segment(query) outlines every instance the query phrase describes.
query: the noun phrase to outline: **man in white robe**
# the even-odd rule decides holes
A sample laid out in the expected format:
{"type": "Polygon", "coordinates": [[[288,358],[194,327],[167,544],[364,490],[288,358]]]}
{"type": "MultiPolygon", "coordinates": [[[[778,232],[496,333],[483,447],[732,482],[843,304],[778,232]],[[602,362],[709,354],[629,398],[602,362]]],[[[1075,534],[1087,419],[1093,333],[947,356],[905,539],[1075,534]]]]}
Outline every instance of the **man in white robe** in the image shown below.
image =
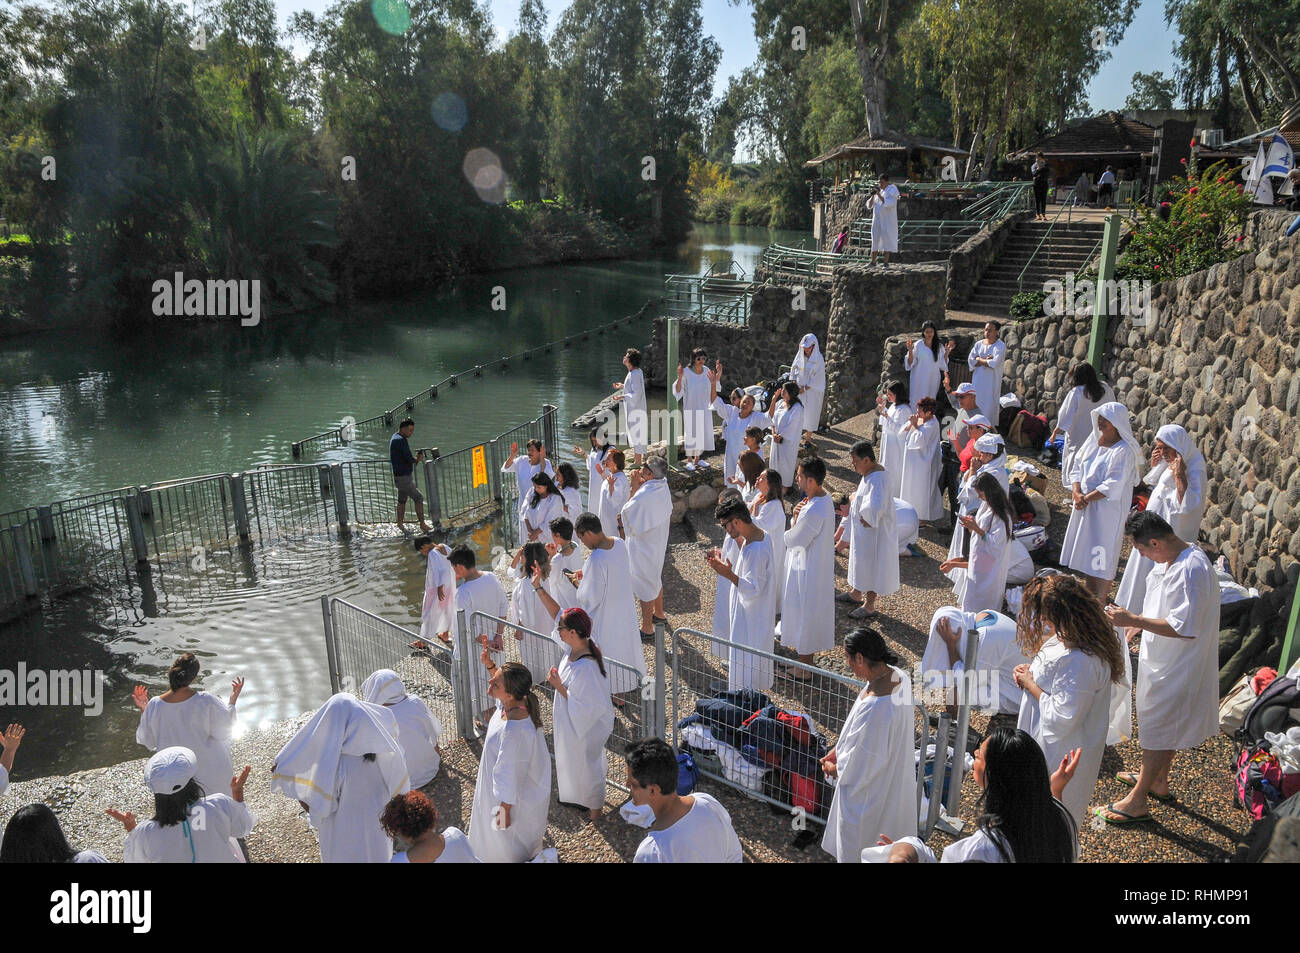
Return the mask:
{"type": "Polygon", "coordinates": [[[454,597],[456,588],[454,571],[446,556],[447,548],[435,545],[431,536],[419,536],[414,541],[415,549],[428,558],[421,616],[420,637],[427,642],[436,638],[447,643],[452,641],[451,632],[455,625],[454,597]]]}
{"type": "Polygon", "coordinates": [[[601,521],[594,514],[583,513],[574,527],[581,543],[590,553],[582,571],[575,577],[579,584],[575,601],[592,619],[592,638],[606,656],[635,671],[635,676],[621,666],[610,671],[611,692],[618,694],[638,689],[646,671],[644,655],[638,636],[631,567],[626,542],[610,537],[601,531],[601,521]]]}
{"type": "Polygon", "coordinates": [[[775,621],[775,568],[771,544],[763,530],[755,524],[744,502],[737,499],[718,505],[714,516],[729,538],[737,542],[739,549],[734,565],[724,558],[721,549],[709,550],[708,563],[715,572],[731,584],[728,608],[729,639],[735,644],[730,653],[728,686],[730,690],[749,689],[764,692],[770,689],[774,681],[772,659],[742,650],[740,645],[767,653],[772,653],[775,621]]]}
{"type": "Polygon", "coordinates": [[[701,464],[700,458],[702,453],[714,451],[713,418],[713,403],[717,396],[718,375],[704,368],[707,355],[704,349],[696,348],[692,353],[690,369],[684,369],[682,365],[678,366],[677,376],[672,388],[672,394],[681,404],[686,462],[685,469],[693,471],[700,466],[708,467],[707,461],[701,464]]]}
{"type": "Polygon", "coordinates": [[[677,795],[678,762],[676,752],[666,743],[656,737],[635,742],[627,751],[627,784],[633,805],[651,809],[654,821],[635,853],[634,863],[743,863],[743,852],[728,812],[714,797],[701,793],[682,796],[677,795]]]}
{"type": "Polygon", "coordinates": [[[479,664],[480,640],[485,638],[493,661],[500,665],[505,624],[484,617],[470,618],[473,612],[481,612],[498,619],[507,619],[508,601],[500,580],[493,572],[484,573],[476,568],[476,556],[468,546],[458,546],[448,557],[459,584],[455,594],[454,611],[458,616],[463,610],[465,623],[469,628],[467,645],[462,646],[462,638],[454,639],[453,666],[468,665],[468,680],[471,688],[472,710],[484,726],[495,706],[488,693],[488,679],[485,667],[479,664]]]}
{"type": "Polygon", "coordinates": [[[517,480],[518,494],[516,501],[518,512],[519,536],[521,542],[529,539],[525,521],[524,512],[532,486],[532,477],[541,471],[554,478],[555,471],[551,461],[547,458],[544,443],[538,439],[530,439],[526,445],[526,454],[518,454],[518,442],[511,443],[510,458],[501,468],[501,474],[513,473],[517,480]]]}
{"type": "Polygon", "coordinates": [[[604,534],[618,539],[622,536],[618,523],[618,518],[630,495],[631,490],[628,477],[624,470],[625,456],[621,450],[615,449],[607,454],[602,469],[596,507],[593,511],[600,519],[604,534]]]}
{"type": "Polygon", "coordinates": [[[663,457],[650,457],[633,474],[631,495],[622,508],[619,519],[627,543],[635,595],[641,606],[641,637],[643,641],[653,641],[655,622],[665,622],[663,603],[662,573],[671,525],[673,501],[667,481],[667,463],[663,457]]]}
{"type": "Polygon", "coordinates": [[[810,332],[802,338],[791,368],[791,373],[800,389],[800,400],[805,408],[803,417],[804,437],[810,440],[812,434],[820,431],[822,411],[826,385],[825,360],[820,351],[816,335],[810,332]]]}
{"type": "Polygon", "coordinates": [[[1169,772],[1176,752],[1195,747],[1218,733],[1218,654],[1219,590],[1213,567],[1201,549],[1180,539],[1163,517],[1144,511],[1130,517],[1125,527],[1135,549],[1155,564],[1148,578],[1142,614],[1135,615],[1112,603],[1105,611],[1112,624],[1127,627],[1129,639],[1141,638],[1137,680],[1138,739],[1143,749],[1140,772],[1122,772],[1116,777],[1133,788],[1125,797],[1098,810],[1098,816],[1112,823],[1121,823],[1149,815],[1149,796],[1163,801],[1171,798],[1169,772]]]}
{"type": "Polygon", "coordinates": [[[867,441],[859,441],[851,448],[850,462],[862,479],[850,500],[849,512],[839,533],[840,540],[847,537],[850,544],[847,574],[850,592],[836,595],[836,601],[851,602],[861,598],[863,603],[849,612],[850,619],[866,619],[876,616],[875,602],[878,596],[892,594],[899,589],[898,540],[897,513],[890,493],[888,472],[876,460],[873,446],[867,441]]]}
{"type": "Polygon", "coordinates": [[[1021,706],[1023,691],[1016,684],[1014,674],[1016,666],[1029,662],[1016,640],[1017,620],[996,611],[965,612],[956,607],[946,606],[937,610],[932,617],[929,637],[920,665],[921,682],[928,704],[935,693],[942,691],[944,703],[953,717],[957,714],[953,686],[960,686],[974,693],[973,703],[990,714],[1001,714],[1013,728],[1021,706]],[[967,638],[971,629],[977,633],[975,676],[967,675],[964,662],[967,638]]]}
{"type": "MultiPolygon", "coordinates": [[[[720,392],[713,402],[713,410],[723,420],[722,435],[725,443],[724,452],[724,476],[729,480],[736,475],[739,456],[745,449],[745,433],[752,427],[757,427],[760,431],[773,428],[773,421],[767,414],[756,410],[756,398],[736,388],[730,396],[730,403],[724,403],[720,392]]],[[[717,376],[716,389],[721,389],[722,363],[719,359],[715,366],[717,376]]]]}
{"type": "MultiPolygon", "coordinates": [[[[792,524],[784,536],[786,564],[782,604],[782,618],[777,634],[783,644],[797,653],[801,662],[810,663],[814,653],[832,650],[835,638],[834,609],[834,539],[835,517],[832,499],[822,486],[827,472],[824,461],[816,457],[806,459],[797,467],[796,484],[805,497],[794,509],[792,524]]],[[[806,680],[812,677],[800,669],[790,668],[790,678],[806,680]]]]}
{"type": "Polygon", "coordinates": [[[968,364],[971,370],[971,383],[975,389],[979,412],[992,421],[999,420],[1002,378],[1007,349],[1005,342],[999,340],[998,326],[990,321],[984,326],[984,338],[973,346],[968,356],[968,364]]]}
{"type": "Polygon", "coordinates": [[[872,211],[871,232],[871,264],[875,265],[877,254],[884,252],[884,263],[888,263],[890,253],[898,251],[898,228],[897,207],[900,196],[899,190],[892,184],[888,175],[883,174],[879,177],[877,189],[867,202],[872,211]]]}

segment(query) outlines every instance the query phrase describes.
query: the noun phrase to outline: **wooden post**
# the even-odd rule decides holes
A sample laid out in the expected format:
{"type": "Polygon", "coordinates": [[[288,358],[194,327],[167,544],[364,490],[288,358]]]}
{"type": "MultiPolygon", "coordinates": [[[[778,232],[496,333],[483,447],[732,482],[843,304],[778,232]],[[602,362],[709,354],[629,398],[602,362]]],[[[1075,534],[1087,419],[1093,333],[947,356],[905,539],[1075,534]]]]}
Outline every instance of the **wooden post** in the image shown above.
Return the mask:
{"type": "Polygon", "coordinates": [[[666,318],[667,342],[666,352],[668,392],[667,437],[666,459],[670,468],[675,467],[678,461],[677,450],[677,421],[679,416],[675,409],[672,388],[676,380],[676,369],[679,362],[679,346],[680,320],[675,318],[666,318]]]}
{"type": "Polygon", "coordinates": [[[1107,340],[1109,309],[1109,295],[1105,290],[1113,276],[1122,220],[1119,214],[1115,213],[1107,216],[1103,235],[1097,283],[1097,290],[1088,356],[1088,360],[1099,377],[1104,377],[1102,364],[1107,340]]]}

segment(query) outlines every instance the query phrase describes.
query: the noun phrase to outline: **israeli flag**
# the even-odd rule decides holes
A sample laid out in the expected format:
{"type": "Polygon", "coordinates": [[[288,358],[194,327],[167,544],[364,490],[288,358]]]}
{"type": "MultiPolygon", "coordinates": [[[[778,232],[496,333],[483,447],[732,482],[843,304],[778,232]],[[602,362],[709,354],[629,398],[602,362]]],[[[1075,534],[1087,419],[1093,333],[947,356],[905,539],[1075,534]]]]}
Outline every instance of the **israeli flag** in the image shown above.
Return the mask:
{"type": "Polygon", "coordinates": [[[1293,150],[1279,132],[1274,135],[1273,141],[1270,146],[1262,173],[1263,176],[1276,175],[1287,176],[1295,166],[1293,150]]]}

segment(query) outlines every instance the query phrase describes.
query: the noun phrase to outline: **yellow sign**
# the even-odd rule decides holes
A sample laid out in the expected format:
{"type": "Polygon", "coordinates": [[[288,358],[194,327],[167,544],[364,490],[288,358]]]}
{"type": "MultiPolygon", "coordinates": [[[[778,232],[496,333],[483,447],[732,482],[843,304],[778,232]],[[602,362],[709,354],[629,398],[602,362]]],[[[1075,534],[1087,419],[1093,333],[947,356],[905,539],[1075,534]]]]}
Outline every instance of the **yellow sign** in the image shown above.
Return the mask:
{"type": "Polygon", "coordinates": [[[485,445],[480,445],[473,448],[472,453],[472,484],[474,488],[487,485],[488,479],[485,456],[485,445]]]}

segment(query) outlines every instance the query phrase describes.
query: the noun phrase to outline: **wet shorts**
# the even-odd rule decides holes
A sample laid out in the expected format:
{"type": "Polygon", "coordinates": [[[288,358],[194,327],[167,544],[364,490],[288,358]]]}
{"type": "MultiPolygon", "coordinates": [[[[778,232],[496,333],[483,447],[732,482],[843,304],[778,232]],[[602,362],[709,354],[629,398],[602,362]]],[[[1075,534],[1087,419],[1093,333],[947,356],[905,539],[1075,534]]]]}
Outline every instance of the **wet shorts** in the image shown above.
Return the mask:
{"type": "Polygon", "coordinates": [[[414,500],[415,504],[422,504],[424,499],[414,482],[413,473],[404,475],[394,475],[394,484],[398,491],[398,505],[405,504],[408,499],[414,500]]]}

